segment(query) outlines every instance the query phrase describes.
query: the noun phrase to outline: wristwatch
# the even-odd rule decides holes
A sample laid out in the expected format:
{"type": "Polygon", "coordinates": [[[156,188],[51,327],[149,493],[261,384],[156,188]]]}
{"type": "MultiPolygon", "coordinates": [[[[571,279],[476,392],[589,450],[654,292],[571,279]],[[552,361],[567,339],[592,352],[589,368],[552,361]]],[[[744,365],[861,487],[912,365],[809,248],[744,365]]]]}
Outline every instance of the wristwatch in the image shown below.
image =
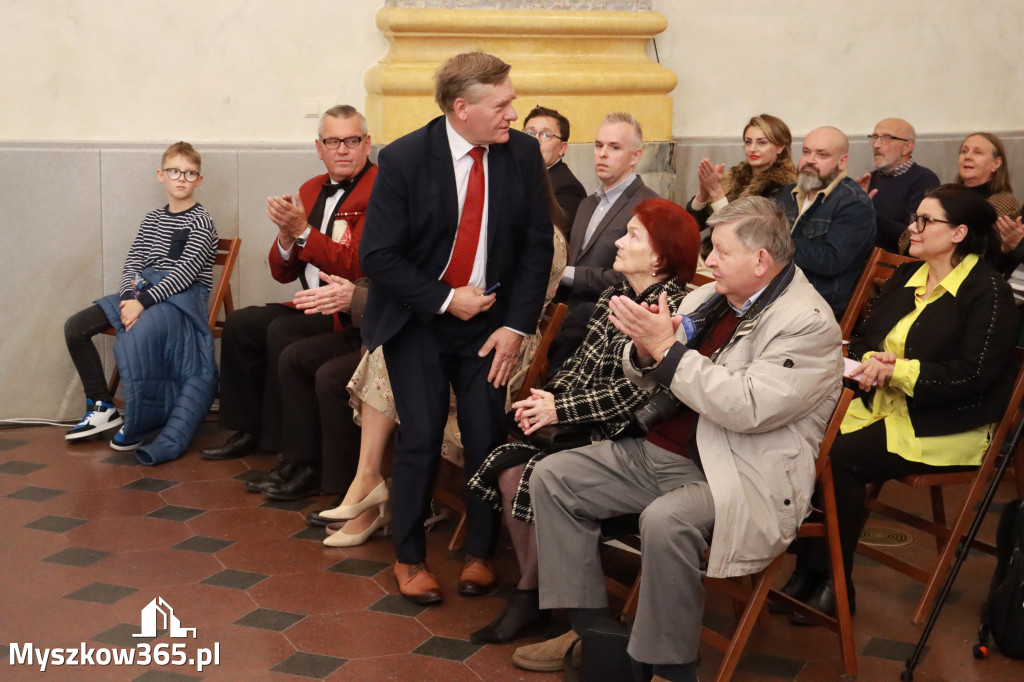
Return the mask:
{"type": "Polygon", "coordinates": [[[312,226],[307,225],[306,229],[295,239],[295,243],[301,248],[304,248],[307,240],[312,230],[312,226]]]}

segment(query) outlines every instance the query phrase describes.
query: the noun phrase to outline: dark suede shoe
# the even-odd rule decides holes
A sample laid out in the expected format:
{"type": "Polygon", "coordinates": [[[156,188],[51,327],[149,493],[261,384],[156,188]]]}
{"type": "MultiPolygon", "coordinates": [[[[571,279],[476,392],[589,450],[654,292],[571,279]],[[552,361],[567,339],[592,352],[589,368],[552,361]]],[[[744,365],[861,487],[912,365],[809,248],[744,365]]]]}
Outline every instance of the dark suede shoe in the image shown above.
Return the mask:
{"type": "Polygon", "coordinates": [[[264,492],[267,488],[284,482],[292,477],[298,464],[293,462],[287,462],[282,460],[270,471],[265,473],[259,478],[245,482],[244,486],[249,492],[258,493],[264,492]]]}
{"type": "MultiPolygon", "coordinates": [[[[835,616],[835,594],[833,582],[829,579],[823,582],[815,592],[803,601],[809,606],[820,612],[830,616],[835,616]]],[[[817,622],[802,614],[793,612],[789,615],[790,624],[801,626],[817,625],[817,622]]],[[[852,616],[855,612],[856,607],[855,590],[851,581],[847,580],[847,586],[849,601],[849,609],[852,616]]]]}
{"type": "Polygon", "coordinates": [[[263,492],[264,497],[270,500],[283,501],[299,500],[320,494],[320,473],[308,465],[299,463],[296,466],[292,476],[278,484],[268,486],[263,492]]]}
{"type": "Polygon", "coordinates": [[[514,640],[530,628],[543,626],[550,621],[550,611],[539,609],[538,590],[522,590],[516,589],[501,613],[495,620],[470,635],[471,641],[479,643],[506,643],[514,640]]]}
{"type": "MultiPolygon", "coordinates": [[[[827,577],[825,573],[818,571],[801,570],[797,567],[780,591],[785,594],[799,601],[804,601],[820,588],[821,584],[827,581],[827,577]]],[[[770,614],[782,614],[789,613],[790,609],[786,604],[774,600],[769,595],[768,602],[768,609],[770,614]]]]}
{"type": "Polygon", "coordinates": [[[259,437],[257,433],[239,431],[232,435],[223,445],[203,450],[201,454],[202,458],[208,460],[227,460],[240,458],[256,450],[259,444],[259,437]]]}

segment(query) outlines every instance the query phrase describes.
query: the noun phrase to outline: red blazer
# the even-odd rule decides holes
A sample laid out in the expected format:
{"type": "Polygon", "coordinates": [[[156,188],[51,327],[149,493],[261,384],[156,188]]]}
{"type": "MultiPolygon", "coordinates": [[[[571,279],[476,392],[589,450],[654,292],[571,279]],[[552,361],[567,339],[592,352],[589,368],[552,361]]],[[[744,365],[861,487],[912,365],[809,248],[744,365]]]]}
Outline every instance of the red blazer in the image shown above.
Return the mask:
{"type": "MultiPolygon", "coordinates": [[[[313,226],[304,248],[293,247],[298,256],[286,261],[280,257],[278,242],[275,237],[269,253],[269,263],[272,275],[279,282],[288,283],[296,280],[308,261],[326,273],[340,276],[354,282],[362,277],[358,256],[359,248],[368,202],[378,168],[372,164],[349,194],[345,195],[335,211],[335,219],[345,219],[348,223],[348,233],[351,237],[346,244],[337,243],[313,226]]],[[[335,331],[350,325],[360,327],[366,298],[366,281],[358,283],[353,296],[351,312],[351,323],[347,317],[343,322],[337,313],[333,316],[335,331]]],[[[307,220],[323,184],[329,178],[326,173],[306,181],[299,189],[299,196],[307,212],[307,220]]],[[[283,304],[293,306],[290,301],[283,304]]]]}
{"type": "MultiPolygon", "coordinates": [[[[377,166],[372,164],[351,192],[345,195],[336,209],[335,220],[342,219],[348,223],[348,244],[337,243],[318,230],[318,226],[313,226],[304,248],[294,247],[298,255],[286,261],[280,257],[276,236],[270,249],[269,262],[272,275],[278,282],[287,283],[296,280],[307,263],[311,263],[322,271],[354,281],[362,277],[359,261],[359,244],[366,215],[366,209],[377,172],[377,166]]],[[[308,180],[299,188],[299,196],[307,212],[307,218],[319,194],[321,187],[328,177],[326,173],[308,180]]]]}

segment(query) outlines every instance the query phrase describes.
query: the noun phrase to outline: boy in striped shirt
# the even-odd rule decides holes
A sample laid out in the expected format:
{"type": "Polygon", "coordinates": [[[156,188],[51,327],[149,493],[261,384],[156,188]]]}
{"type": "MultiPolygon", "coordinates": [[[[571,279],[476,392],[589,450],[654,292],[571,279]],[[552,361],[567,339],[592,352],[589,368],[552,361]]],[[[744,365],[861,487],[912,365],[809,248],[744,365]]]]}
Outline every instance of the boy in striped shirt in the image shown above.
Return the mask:
{"type": "MultiPolygon", "coordinates": [[[[164,152],[157,178],[164,186],[168,204],[146,215],[126,257],[120,283],[120,320],[128,333],[146,310],[197,284],[205,286],[207,296],[212,285],[212,267],[216,254],[218,238],[212,219],[192,195],[202,182],[201,157],[190,143],[178,141],[164,152]],[[147,267],[165,275],[158,284],[148,285],[141,275],[147,267]]],[[[108,389],[100,357],[91,339],[112,325],[100,305],[94,304],[70,317],[65,324],[66,343],[84,388],[87,406],[84,418],[65,435],[66,441],[75,441],[106,433],[122,425],[123,420],[113,403],[113,396],[108,389]]],[[[140,443],[124,441],[122,428],[109,443],[115,450],[133,450],[140,443]]]]}

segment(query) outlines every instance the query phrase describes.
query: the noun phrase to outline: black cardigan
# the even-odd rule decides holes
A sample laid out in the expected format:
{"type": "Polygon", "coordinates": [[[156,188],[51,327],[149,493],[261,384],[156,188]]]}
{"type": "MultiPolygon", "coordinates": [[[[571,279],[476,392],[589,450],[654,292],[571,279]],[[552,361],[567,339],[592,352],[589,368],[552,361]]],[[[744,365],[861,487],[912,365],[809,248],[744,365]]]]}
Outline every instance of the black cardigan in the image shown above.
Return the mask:
{"type": "MultiPolygon", "coordinates": [[[[999,420],[1007,404],[1016,372],[1012,352],[1018,335],[1019,321],[1011,290],[1003,278],[986,262],[979,260],[959,287],[957,297],[946,293],[926,307],[912,325],[906,338],[905,358],[920,360],[920,372],[912,397],[907,396],[908,410],[916,435],[922,437],[945,435],[967,431],[999,420]]],[[[914,310],[915,289],[903,286],[924,263],[916,262],[901,265],[882,288],[862,326],[860,335],[850,343],[851,356],[859,360],[868,351],[882,351],[885,337],[900,320],[914,310]]],[[[871,392],[865,396],[865,404],[870,406],[871,392]]]]}

